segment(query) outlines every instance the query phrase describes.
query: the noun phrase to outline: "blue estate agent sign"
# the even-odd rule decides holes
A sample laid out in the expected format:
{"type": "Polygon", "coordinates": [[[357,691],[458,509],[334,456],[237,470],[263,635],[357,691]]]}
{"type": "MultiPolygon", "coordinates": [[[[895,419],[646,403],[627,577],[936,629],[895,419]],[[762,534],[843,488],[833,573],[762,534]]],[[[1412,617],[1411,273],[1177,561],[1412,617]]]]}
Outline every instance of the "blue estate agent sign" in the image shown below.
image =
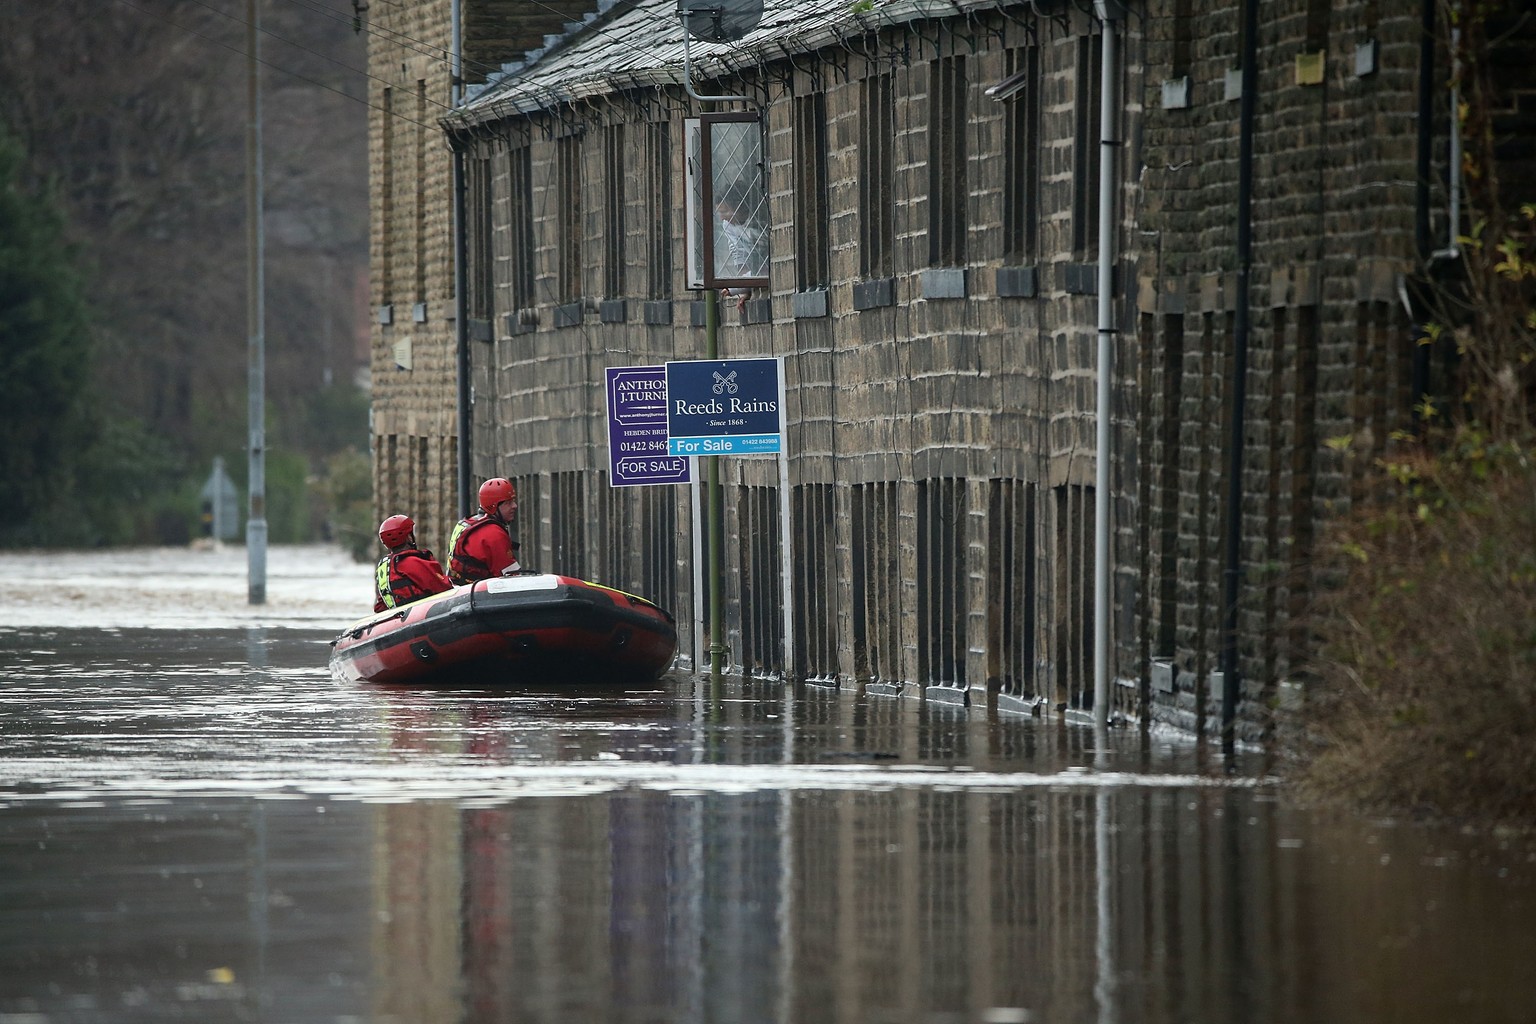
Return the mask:
{"type": "Polygon", "coordinates": [[[611,486],[688,483],[691,479],[691,460],[667,453],[666,382],[663,366],[606,368],[606,394],[607,398],[611,486]]]}
{"type": "Polygon", "coordinates": [[[676,456],[776,454],[782,450],[783,419],[782,398],[782,361],[776,358],[670,361],[665,364],[667,407],[668,452],[676,456]]]}

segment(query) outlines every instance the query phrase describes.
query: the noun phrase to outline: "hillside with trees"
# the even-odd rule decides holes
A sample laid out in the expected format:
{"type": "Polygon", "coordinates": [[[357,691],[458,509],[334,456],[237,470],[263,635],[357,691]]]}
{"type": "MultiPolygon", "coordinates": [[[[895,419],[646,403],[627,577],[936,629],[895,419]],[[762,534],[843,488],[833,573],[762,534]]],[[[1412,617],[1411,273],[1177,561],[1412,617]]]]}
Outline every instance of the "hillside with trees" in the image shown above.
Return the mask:
{"type": "MultiPolygon", "coordinates": [[[[197,493],[218,454],[242,483],[247,459],[246,4],[241,0],[118,0],[84,7],[20,0],[0,6],[0,129],[8,136],[10,159],[0,165],[12,215],[32,218],[28,233],[6,232],[5,290],[30,289],[50,322],[49,356],[6,384],[12,444],[30,437],[35,455],[0,462],[4,492],[36,496],[0,533],[0,543],[61,545],[184,541],[197,527],[197,493]],[[46,291],[9,271],[61,259],[70,265],[46,291]],[[80,505],[113,507],[111,519],[78,516],[80,505]]],[[[269,521],[274,541],[309,539],[327,516],[312,480],[338,455],[365,451],[367,394],[357,378],[366,365],[366,298],[368,199],[365,46],[348,7],[331,0],[261,0],[266,302],[265,319],[269,521]]],[[[1,322],[9,378],[21,338],[1,322]]]]}

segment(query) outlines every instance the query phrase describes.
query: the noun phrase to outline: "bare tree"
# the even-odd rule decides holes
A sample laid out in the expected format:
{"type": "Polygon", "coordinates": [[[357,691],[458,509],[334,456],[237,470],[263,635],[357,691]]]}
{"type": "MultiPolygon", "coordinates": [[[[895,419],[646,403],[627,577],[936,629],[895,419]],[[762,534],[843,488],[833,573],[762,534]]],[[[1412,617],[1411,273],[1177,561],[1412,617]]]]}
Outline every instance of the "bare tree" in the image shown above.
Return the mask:
{"type": "MultiPolygon", "coordinates": [[[[87,277],[103,398],[117,415],[137,418],[197,459],[243,445],[246,326],[244,3],[240,0],[152,0],[88,5],[9,0],[0,6],[0,113],[25,148],[32,178],[54,182],[87,277]]],[[[305,437],[301,427],[326,383],[352,375],[356,319],[353,284],[367,269],[367,195],[364,45],[342,13],[294,0],[264,0],[262,77],[266,192],[268,377],[273,441],[320,456],[326,441],[305,437]]]]}

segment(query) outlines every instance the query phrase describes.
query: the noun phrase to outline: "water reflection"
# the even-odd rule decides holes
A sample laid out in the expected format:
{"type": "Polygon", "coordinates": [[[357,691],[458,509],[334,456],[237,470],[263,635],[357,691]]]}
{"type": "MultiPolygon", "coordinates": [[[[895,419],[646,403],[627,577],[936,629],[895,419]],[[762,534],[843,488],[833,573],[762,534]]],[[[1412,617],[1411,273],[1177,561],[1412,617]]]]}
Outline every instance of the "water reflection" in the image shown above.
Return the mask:
{"type": "Polygon", "coordinates": [[[1368,903],[1401,901],[1425,876],[1384,892],[1372,866],[1311,853],[1279,806],[1246,791],[959,792],[905,790],[868,793],[618,794],[582,801],[535,799],[504,808],[463,811],[456,849],[436,807],[391,808],[387,843],[377,866],[410,884],[379,891],[397,924],[405,907],[413,927],[388,930],[386,958],[410,977],[378,994],[377,1013],[411,1016],[421,998],[463,990],[468,1019],[818,1021],[1038,1020],[1065,1021],[1523,1020],[1535,1006],[1523,978],[1525,956],[1495,936],[1528,935],[1528,925],[1507,908],[1438,906],[1444,937],[1481,947],[1477,955],[1394,931],[1394,919],[1422,919],[1422,907],[1339,915],[1317,897],[1375,891],[1368,903]],[[441,940],[462,919],[462,950],[441,940]]]}
{"type": "Polygon", "coordinates": [[[717,691],[673,679],[645,691],[428,692],[335,685],[315,636],[257,628],[217,633],[0,632],[0,1020],[137,1021],[191,1020],[904,1022],[1531,1021],[1536,1006],[1525,976],[1536,868],[1523,850],[1410,828],[1324,819],[1289,808],[1259,772],[1205,772],[1192,748],[1147,737],[816,691],[734,683],[717,691]]]}

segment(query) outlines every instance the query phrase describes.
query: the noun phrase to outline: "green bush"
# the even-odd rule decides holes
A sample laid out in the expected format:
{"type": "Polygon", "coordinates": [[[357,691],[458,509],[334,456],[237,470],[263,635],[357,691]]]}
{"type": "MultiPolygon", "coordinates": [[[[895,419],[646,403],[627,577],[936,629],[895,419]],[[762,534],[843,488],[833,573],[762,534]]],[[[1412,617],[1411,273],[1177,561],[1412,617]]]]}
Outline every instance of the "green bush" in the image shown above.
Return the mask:
{"type": "Polygon", "coordinates": [[[372,510],[372,469],[368,453],[355,449],[349,449],[330,456],[316,487],[324,506],[327,535],[338,543],[360,562],[371,562],[379,550],[372,510]]]}
{"type": "Polygon", "coordinates": [[[31,545],[66,531],[77,544],[82,524],[61,520],[59,512],[77,509],[80,504],[72,486],[78,457],[96,431],[95,409],[87,394],[92,355],[84,287],[76,265],[76,253],[64,244],[64,220],[51,192],[31,186],[24,171],[25,155],[4,124],[0,122],[0,408],[0,495],[4,496],[6,518],[0,525],[0,546],[31,545]]]}
{"type": "Polygon", "coordinates": [[[1314,797],[1380,812],[1418,812],[1446,819],[1527,825],[1536,820],[1536,582],[1536,458],[1530,443],[1492,443],[1464,429],[1440,456],[1419,448],[1387,461],[1384,493],[1335,527],[1329,552],[1339,585],[1322,595],[1316,618],[1323,644],[1306,721],[1312,739],[1299,761],[1298,782],[1314,797]]]}
{"type": "Polygon", "coordinates": [[[270,542],[288,544],[309,542],[316,536],[311,527],[311,513],[308,491],[308,462],[304,456],[293,451],[273,448],[267,451],[265,466],[265,490],[268,537],[270,542]]]}

